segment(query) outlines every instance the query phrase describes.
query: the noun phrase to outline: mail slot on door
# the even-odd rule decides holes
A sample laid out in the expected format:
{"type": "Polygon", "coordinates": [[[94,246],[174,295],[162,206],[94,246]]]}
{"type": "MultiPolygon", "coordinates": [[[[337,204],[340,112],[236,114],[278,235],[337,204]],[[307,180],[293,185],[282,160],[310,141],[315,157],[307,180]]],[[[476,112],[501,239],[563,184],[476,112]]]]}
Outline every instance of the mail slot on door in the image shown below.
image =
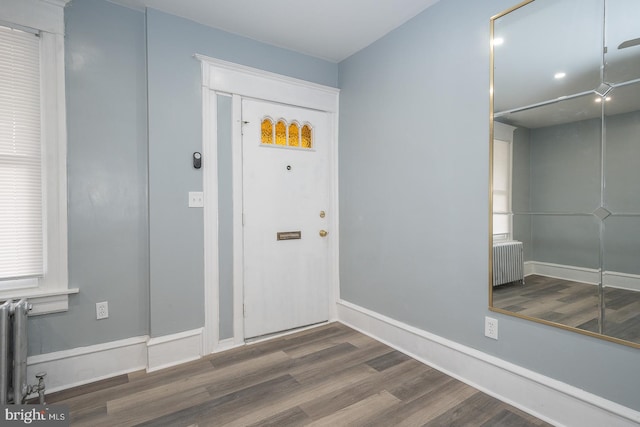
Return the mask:
{"type": "Polygon", "coordinates": [[[278,241],[283,240],[294,240],[301,239],[301,231],[289,231],[287,232],[278,232],[277,235],[277,239],[278,241]]]}

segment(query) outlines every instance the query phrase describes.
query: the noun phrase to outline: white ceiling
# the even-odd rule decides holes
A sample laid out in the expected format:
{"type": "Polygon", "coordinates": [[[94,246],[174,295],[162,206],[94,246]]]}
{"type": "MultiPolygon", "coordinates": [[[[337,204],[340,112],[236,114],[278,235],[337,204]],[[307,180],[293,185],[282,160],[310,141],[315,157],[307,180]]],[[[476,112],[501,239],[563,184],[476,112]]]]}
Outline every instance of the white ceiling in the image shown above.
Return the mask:
{"type": "Polygon", "coordinates": [[[439,0],[340,0],[138,0],[109,0],[114,3],[141,10],[148,7],[259,41],[334,62],[339,62],[362,49],[404,23],[439,0]]]}

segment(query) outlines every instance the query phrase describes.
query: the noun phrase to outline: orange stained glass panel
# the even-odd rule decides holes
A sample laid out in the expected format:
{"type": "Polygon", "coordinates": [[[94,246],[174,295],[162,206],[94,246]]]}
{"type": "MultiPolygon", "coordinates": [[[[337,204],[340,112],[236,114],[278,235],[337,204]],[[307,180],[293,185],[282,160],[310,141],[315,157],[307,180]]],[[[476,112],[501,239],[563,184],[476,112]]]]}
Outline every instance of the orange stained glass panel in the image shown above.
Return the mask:
{"type": "Polygon", "coordinates": [[[300,141],[299,129],[298,124],[294,122],[290,124],[289,129],[289,143],[288,145],[292,147],[299,147],[300,145],[300,141]]]}
{"type": "Polygon", "coordinates": [[[310,126],[306,124],[302,127],[301,135],[302,137],[302,148],[312,148],[313,144],[312,137],[312,130],[310,126]]]}
{"type": "Polygon", "coordinates": [[[273,144],[273,124],[271,120],[267,118],[264,118],[261,124],[261,143],[264,144],[273,144]]]}
{"type": "Polygon", "coordinates": [[[278,121],[276,125],[275,140],[276,145],[281,145],[285,146],[287,145],[286,136],[286,125],[284,121],[280,120],[281,121],[278,121]]]}

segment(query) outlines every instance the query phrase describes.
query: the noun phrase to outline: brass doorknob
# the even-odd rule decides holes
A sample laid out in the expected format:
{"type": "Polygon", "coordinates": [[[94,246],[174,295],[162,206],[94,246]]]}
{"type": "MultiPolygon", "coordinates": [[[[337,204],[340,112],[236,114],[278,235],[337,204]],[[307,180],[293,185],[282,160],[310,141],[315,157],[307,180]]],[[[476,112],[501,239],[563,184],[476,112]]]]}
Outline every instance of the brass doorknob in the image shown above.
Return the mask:
{"type": "Polygon", "coordinates": [[[328,232],[324,230],[320,230],[319,233],[320,236],[322,237],[326,237],[328,234],[328,232]]]}

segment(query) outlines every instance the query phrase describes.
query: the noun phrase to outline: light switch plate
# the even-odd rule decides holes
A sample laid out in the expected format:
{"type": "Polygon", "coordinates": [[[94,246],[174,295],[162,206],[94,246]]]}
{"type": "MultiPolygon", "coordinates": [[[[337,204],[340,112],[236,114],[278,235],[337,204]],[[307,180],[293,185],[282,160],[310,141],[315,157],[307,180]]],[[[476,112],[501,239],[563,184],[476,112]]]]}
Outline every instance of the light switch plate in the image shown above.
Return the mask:
{"type": "Polygon", "coordinates": [[[189,201],[188,206],[191,208],[197,208],[204,207],[204,199],[203,192],[189,192],[189,201]]]}

